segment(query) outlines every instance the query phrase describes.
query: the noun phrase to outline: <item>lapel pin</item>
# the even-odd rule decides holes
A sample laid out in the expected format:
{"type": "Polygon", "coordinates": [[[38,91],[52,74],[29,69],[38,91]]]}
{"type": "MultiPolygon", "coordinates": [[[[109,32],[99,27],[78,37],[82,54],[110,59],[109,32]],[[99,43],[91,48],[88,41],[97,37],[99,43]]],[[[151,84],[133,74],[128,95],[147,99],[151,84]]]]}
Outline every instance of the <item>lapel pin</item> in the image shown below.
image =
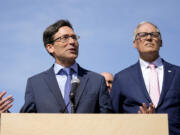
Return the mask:
{"type": "Polygon", "coordinates": [[[168,70],[169,73],[173,71],[169,70],[168,70]]]}

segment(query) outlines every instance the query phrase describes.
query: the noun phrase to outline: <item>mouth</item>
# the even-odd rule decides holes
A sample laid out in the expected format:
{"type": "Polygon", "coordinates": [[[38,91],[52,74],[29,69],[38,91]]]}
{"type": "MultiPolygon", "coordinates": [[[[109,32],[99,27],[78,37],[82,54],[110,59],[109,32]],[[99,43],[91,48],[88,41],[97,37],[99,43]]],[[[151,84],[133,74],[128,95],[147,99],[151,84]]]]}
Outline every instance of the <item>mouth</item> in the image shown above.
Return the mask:
{"type": "Polygon", "coordinates": [[[72,53],[77,53],[77,49],[75,48],[71,48],[69,49],[66,50],[72,53]]]}
{"type": "Polygon", "coordinates": [[[152,43],[146,43],[145,46],[150,47],[154,47],[154,44],[152,43]]]}

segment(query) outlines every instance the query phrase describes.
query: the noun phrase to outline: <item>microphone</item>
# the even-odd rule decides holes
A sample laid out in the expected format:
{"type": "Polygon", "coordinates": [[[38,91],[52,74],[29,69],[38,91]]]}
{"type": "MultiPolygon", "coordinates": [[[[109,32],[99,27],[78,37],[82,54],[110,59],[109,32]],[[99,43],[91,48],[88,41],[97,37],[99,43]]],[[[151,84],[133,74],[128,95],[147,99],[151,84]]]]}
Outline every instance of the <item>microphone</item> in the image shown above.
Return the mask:
{"type": "Polygon", "coordinates": [[[75,113],[75,97],[76,91],[78,87],[80,84],[80,80],[77,78],[73,78],[75,79],[71,80],[71,87],[72,85],[71,90],[69,96],[70,101],[71,105],[71,109],[72,113],[75,113]]]}

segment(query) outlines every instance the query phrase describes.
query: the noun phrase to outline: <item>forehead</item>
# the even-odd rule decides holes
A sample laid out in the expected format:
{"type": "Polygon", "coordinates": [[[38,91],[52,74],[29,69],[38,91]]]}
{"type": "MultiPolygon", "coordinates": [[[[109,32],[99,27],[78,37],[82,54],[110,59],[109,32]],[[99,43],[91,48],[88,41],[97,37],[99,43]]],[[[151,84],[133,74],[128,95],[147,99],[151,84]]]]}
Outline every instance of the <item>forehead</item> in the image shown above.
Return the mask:
{"type": "Polygon", "coordinates": [[[67,26],[62,26],[64,27],[60,27],[58,31],[54,36],[58,36],[67,35],[74,35],[75,34],[73,30],[69,27],[67,26]]]}
{"type": "Polygon", "coordinates": [[[104,74],[105,78],[108,80],[113,80],[113,79],[112,75],[108,74],[104,74]]]}
{"type": "Polygon", "coordinates": [[[149,23],[145,23],[145,24],[140,25],[137,30],[137,32],[157,32],[157,30],[155,26],[149,23]]]}

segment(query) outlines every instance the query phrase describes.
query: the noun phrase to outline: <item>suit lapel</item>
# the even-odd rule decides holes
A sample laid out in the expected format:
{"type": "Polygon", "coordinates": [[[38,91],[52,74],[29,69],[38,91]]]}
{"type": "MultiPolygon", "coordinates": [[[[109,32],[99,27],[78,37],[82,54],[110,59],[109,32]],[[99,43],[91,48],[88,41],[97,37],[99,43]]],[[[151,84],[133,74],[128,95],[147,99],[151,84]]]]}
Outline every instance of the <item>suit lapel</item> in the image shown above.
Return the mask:
{"type": "Polygon", "coordinates": [[[132,66],[131,70],[130,70],[133,77],[133,78],[137,84],[138,87],[139,85],[139,89],[141,92],[139,93],[142,93],[148,101],[149,102],[151,102],[151,100],[147,90],[145,84],[141,69],[139,61],[134,65],[132,66]]]}
{"type": "Polygon", "coordinates": [[[162,89],[159,101],[158,106],[163,103],[163,100],[170,86],[171,82],[172,81],[175,74],[175,69],[174,71],[173,65],[172,65],[168,63],[163,60],[162,60],[164,67],[164,76],[162,89]]]}
{"type": "Polygon", "coordinates": [[[87,72],[88,71],[82,68],[78,65],[78,79],[80,80],[80,84],[78,88],[77,89],[75,97],[75,106],[77,107],[82,94],[88,81],[87,72]]]}
{"type": "Polygon", "coordinates": [[[46,82],[47,83],[50,90],[52,92],[56,99],[58,104],[60,105],[60,111],[64,111],[65,105],[64,100],[60,91],[60,89],[57,82],[53,68],[53,65],[46,73],[45,71],[45,75],[44,78],[46,82]]]}

